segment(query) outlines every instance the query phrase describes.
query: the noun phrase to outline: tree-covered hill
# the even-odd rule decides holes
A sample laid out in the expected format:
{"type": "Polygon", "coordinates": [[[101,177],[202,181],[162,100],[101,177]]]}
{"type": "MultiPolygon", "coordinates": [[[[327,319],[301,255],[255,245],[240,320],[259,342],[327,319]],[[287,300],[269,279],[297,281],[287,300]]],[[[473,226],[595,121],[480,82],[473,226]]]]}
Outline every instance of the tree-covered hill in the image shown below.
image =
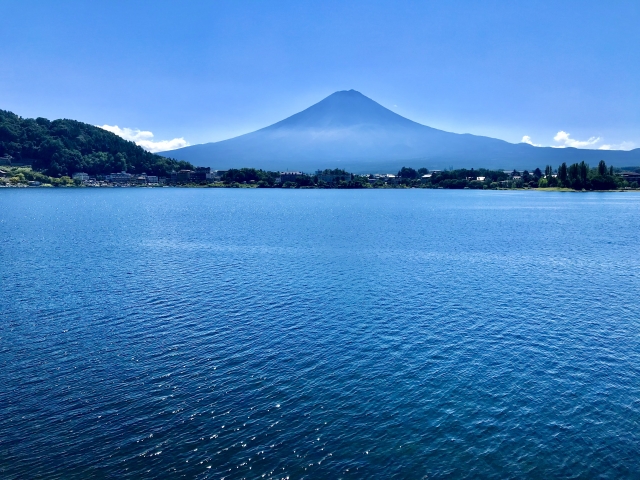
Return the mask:
{"type": "Polygon", "coordinates": [[[30,162],[33,169],[39,170],[51,176],[69,175],[81,171],[91,174],[106,174],[114,172],[127,171],[131,173],[143,173],[164,176],[172,170],[189,169],[193,168],[190,163],[171,159],[150,153],[135,144],[101,128],[77,121],[65,119],[51,121],[44,118],[30,119],[21,117],[9,111],[0,110],[0,156],[9,155],[17,162],[30,162]]]}

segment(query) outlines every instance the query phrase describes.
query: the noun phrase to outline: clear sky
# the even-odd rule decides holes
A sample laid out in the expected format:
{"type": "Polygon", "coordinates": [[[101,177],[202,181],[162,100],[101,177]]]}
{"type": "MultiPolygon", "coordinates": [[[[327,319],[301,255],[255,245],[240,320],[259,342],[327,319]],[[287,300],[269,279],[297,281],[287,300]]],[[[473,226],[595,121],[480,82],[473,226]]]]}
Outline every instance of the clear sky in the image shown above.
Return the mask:
{"type": "Polygon", "coordinates": [[[98,125],[116,126],[154,148],[153,142],[181,138],[191,144],[224,139],[266,126],[305,108],[337,90],[356,89],[394,111],[420,123],[454,132],[481,134],[519,143],[525,135],[534,144],[621,148],[640,148],[640,0],[580,1],[317,1],[70,1],[0,0],[0,107],[26,117],[71,118],[98,125]]]}

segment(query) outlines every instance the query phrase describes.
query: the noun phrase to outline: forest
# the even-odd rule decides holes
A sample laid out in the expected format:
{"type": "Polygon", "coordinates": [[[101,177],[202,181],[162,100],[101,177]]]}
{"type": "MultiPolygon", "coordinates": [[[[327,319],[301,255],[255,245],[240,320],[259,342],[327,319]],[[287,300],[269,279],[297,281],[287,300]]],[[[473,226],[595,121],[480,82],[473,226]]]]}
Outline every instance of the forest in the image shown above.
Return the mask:
{"type": "Polygon", "coordinates": [[[194,168],[190,163],[166,158],[146,151],[134,143],[98,127],[74,120],[63,119],[51,121],[40,117],[35,119],[23,118],[9,111],[0,110],[0,157],[11,156],[14,163],[30,164],[34,170],[42,172],[53,177],[69,176],[76,172],[85,172],[91,175],[125,171],[131,173],[146,173],[150,175],[166,176],[173,170],[188,169],[194,168]]]}

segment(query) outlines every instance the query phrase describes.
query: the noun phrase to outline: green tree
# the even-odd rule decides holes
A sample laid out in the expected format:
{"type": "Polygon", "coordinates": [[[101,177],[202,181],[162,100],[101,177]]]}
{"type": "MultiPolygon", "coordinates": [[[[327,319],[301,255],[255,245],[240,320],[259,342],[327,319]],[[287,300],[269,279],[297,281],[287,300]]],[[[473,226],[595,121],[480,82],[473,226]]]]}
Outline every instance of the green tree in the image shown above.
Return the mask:
{"type": "MultiPolygon", "coordinates": [[[[119,152],[115,155],[114,162],[114,167],[113,171],[116,172],[126,172],[128,167],[127,162],[127,154],[123,152],[119,152]]],[[[139,172],[137,173],[141,173],[143,172],[139,172]]]]}
{"type": "Polygon", "coordinates": [[[405,179],[415,179],[418,177],[418,173],[415,169],[406,167],[402,167],[398,173],[397,175],[402,178],[405,179]]]}
{"type": "Polygon", "coordinates": [[[580,180],[583,185],[586,185],[588,178],[589,169],[589,165],[582,161],[579,165],[579,176],[580,180]]]}
{"type": "Polygon", "coordinates": [[[606,164],[604,160],[601,160],[598,165],[597,169],[598,175],[603,176],[607,175],[608,171],[606,164]]]}
{"type": "Polygon", "coordinates": [[[566,163],[563,163],[559,166],[558,171],[558,177],[557,177],[560,182],[561,186],[566,186],[568,183],[568,169],[566,163]]]}

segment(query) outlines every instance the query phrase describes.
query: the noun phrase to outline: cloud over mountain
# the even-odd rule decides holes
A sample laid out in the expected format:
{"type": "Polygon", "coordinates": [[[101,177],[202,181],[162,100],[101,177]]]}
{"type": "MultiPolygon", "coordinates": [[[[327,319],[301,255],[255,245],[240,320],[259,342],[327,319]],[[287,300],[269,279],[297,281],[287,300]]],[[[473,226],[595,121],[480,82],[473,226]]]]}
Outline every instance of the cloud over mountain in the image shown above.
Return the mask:
{"type": "Polygon", "coordinates": [[[592,137],[587,140],[583,141],[578,140],[570,138],[570,134],[563,131],[559,131],[554,138],[555,141],[562,144],[556,148],[560,148],[570,147],[577,148],[583,148],[590,147],[601,141],[601,137],[592,137]]]}
{"type": "Polygon", "coordinates": [[[524,143],[534,146],[539,147],[543,145],[533,143],[533,142],[530,136],[526,135],[524,137],[523,135],[521,142],[524,143]]]}
{"type": "MultiPolygon", "coordinates": [[[[594,148],[600,142],[604,141],[604,138],[598,137],[591,137],[587,140],[583,141],[571,138],[569,133],[560,130],[553,138],[556,143],[560,145],[551,145],[552,148],[566,148],[568,147],[582,149],[594,148]]],[[[634,149],[636,145],[632,142],[624,141],[618,144],[603,144],[598,147],[598,150],[617,150],[628,151],[634,149]]],[[[542,147],[543,145],[534,143],[531,137],[527,135],[522,137],[521,142],[538,147],[542,147]]]]}
{"type": "Polygon", "coordinates": [[[127,140],[132,141],[146,150],[153,153],[165,151],[169,151],[189,146],[189,143],[182,137],[169,140],[153,141],[154,136],[151,131],[143,131],[138,129],[122,128],[116,125],[112,126],[108,125],[103,125],[98,127],[111,132],[127,140]]]}

